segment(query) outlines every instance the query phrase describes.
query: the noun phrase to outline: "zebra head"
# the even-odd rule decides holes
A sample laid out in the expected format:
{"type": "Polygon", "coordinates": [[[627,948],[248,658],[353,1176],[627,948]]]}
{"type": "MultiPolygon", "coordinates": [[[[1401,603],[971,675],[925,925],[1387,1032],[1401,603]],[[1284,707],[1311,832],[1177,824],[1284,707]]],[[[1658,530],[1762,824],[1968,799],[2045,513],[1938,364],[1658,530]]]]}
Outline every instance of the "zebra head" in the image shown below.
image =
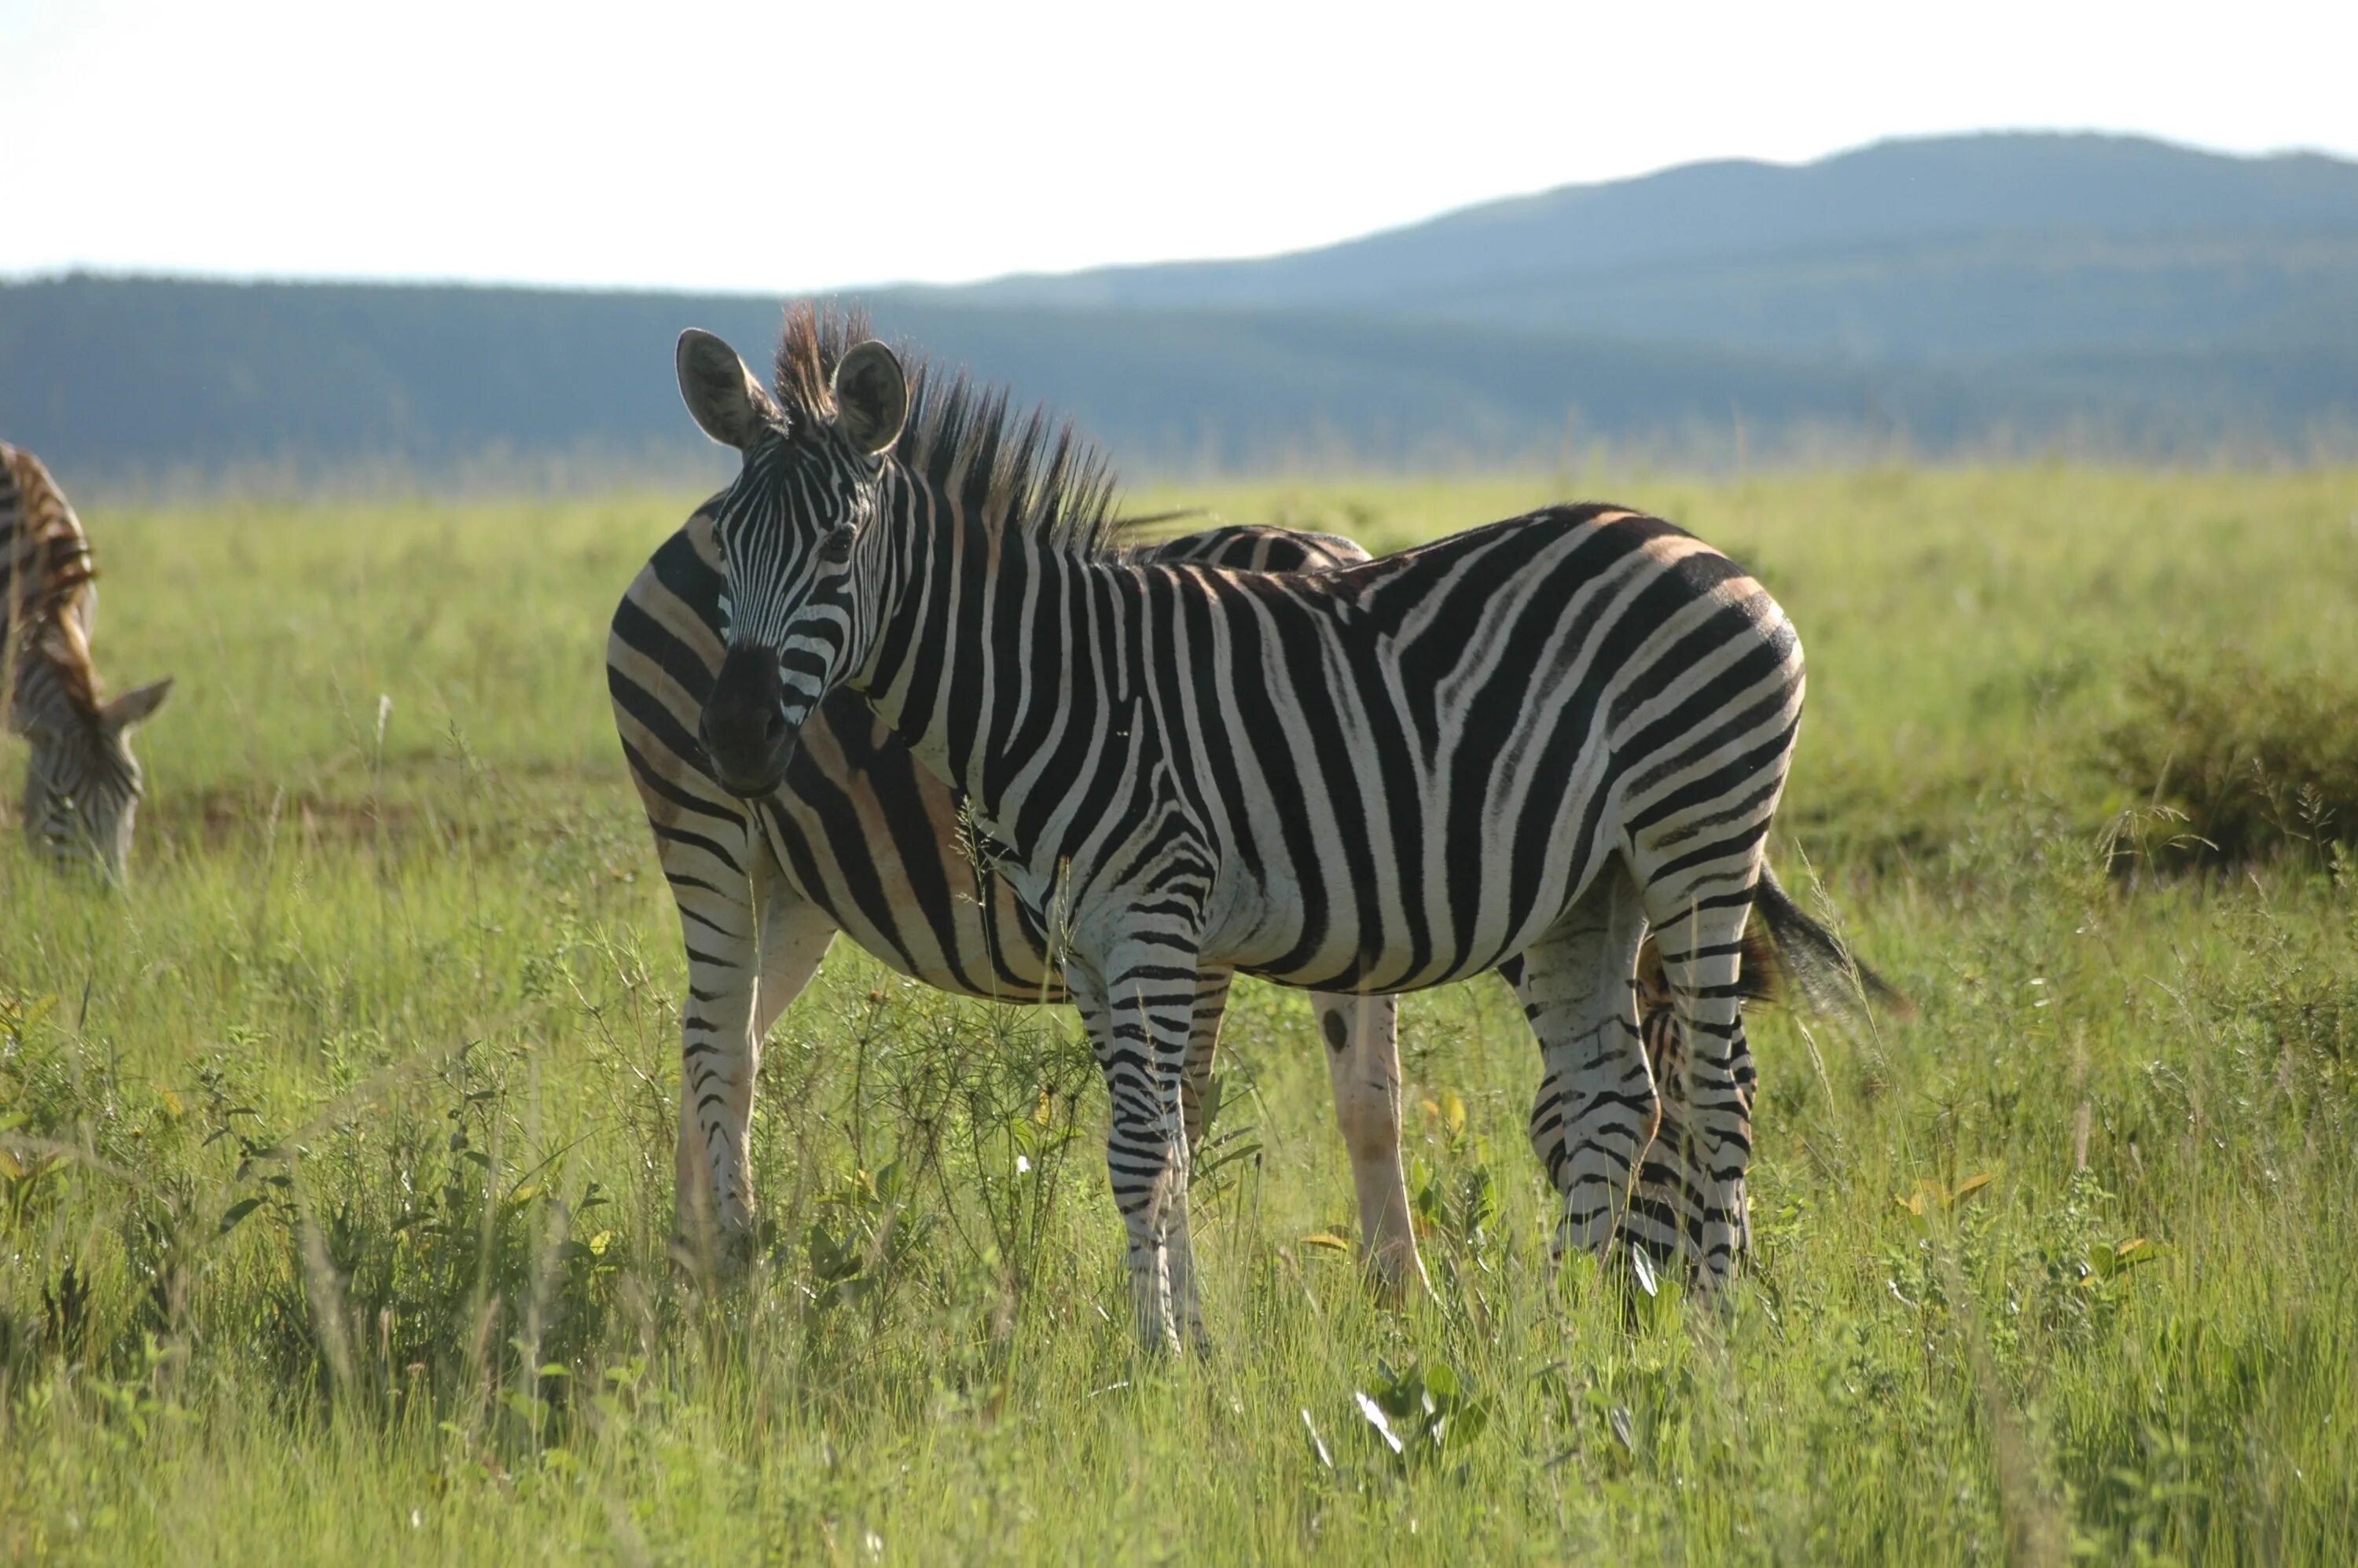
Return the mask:
{"type": "Polygon", "coordinates": [[[679,339],[676,367],[683,397],[701,430],[742,454],[741,473],[713,504],[714,533],[722,558],[720,616],[725,653],[700,719],[700,735],[715,776],[731,793],[752,799],[771,793],[785,774],[802,724],[828,691],[861,662],[875,624],[882,530],[866,526],[877,511],[886,460],[908,414],[908,386],[899,362],[882,343],[871,340],[848,351],[833,369],[825,406],[796,398],[792,412],[780,408],[726,342],[693,329],[679,339]]]}
{"type": "Polygon", "coordinates": [[[93,708],[51,703],[18,717],[30,749],[24,802],[24,828],[28,842],[62,870],[96,866],[118,886],[125,880],[136,808],[143,793],[143,774],[129,743],[131,730],[159,708],[173,683],[167,678],[124,694],[93,708]]]}

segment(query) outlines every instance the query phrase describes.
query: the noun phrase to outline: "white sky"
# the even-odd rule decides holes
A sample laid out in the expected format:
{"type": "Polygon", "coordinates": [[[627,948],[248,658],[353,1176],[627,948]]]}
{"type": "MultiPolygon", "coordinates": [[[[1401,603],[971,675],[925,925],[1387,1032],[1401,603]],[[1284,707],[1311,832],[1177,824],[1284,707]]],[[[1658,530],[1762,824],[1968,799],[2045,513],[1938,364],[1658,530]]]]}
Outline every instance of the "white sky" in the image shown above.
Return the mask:
{"type": "Polygon", "coordinates": [[[2358,3],[1898,3],[1446,5],[1045,4],[1019,0],[500,5],[492,0],[0,0],[1,276],[85,267],[289,276],[431,277],[789,291],[899,279],[952,280],[1127,260],[1267,253],[1334,240],[1487,198],[1728,155],[1798,161],[1887,135],[2023,126],[2134,130],[2226,150],[2312,147],[2358,157],[2358,3]]]}

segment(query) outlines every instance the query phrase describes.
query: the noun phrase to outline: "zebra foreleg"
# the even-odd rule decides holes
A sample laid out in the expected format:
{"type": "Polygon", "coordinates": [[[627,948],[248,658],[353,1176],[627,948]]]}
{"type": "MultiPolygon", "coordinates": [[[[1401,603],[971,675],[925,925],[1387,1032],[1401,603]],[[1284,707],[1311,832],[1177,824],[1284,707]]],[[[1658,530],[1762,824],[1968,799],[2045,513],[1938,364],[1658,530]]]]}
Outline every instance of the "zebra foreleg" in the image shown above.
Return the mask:
{"type": "MultiPolygon", "coordinates": [[[[1198,970],[1180,1087],[1184,1151],[1190,1172],[1206,1133],[1205,1108],[1234,972],[1221,968],[1198,970]]],[[[1190,1342],[1200,1346],[1208,1340],[1202,1323],[1192,1242],[1190,1195],[1184,1188],[1176,1195],[1175,1224],[1166,1223],[1166,1267],[1179,1328],[1190,1342]]]]}
{"type": "Polygon", "coordinates": [[[1186,1202],[1189,1154],[1182,1100],[1197,979],[1191,955],[1175,955],[1167,946],[1129,945],[1098,965],[1068,959],[1066,984],[1083,1017],[1108,1087],[1110,1109],[1107,1156],[1112,1191],[1126,1228],[1126,1260],[1139,1339],[1150,1352],[1174,1352],[1205,1337],[1194,1281],[1186,1202]]]}
{"type": "Polygon", "coordinates": [[[1516,964],[1500,966],[1518,992],[1541,1046],[1543,1074],[1530,1123],[1531,1141],[1564,1204],[1557,1242],[1603,1256],[1620,1227],[1628,1205],[1635,1165],[1655,1134],[1660,1104],[1637,1028],[1630,979],[1644,925],[1638,892],[1617,866],[1607,865],[1576,905],[1516,964]]]}
{"type": "Polygon", "coordinates": [[[1206,968],[1199,971],[1191,1015],[1189,1037],[1181,1085],[1183,1125],[1191,1158],[1200,1148],[1205,1133],[1205,1102],[1217,1059],[1220,1033],[1234,972],[1224,968],[1206,968]]]}

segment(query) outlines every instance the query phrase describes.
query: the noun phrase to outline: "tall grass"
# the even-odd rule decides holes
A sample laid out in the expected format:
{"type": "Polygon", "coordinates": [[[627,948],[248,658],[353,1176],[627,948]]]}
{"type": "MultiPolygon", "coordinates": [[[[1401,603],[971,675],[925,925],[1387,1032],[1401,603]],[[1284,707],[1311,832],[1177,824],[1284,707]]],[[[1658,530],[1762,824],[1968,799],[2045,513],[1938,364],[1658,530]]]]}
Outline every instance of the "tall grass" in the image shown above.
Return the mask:
{"type": "MultiPolygon", "coordinates": [[[[709,1293],[667,1260],[681,965],[667,903],[613,756],[598,675],[605,611],[682,503],[373,512],[233,510],[89,519],[108,568],[100,657],[124,681],[173,670],[183,687],[142,744],[154,784],[127,896],[75,889],[0,847],[0,1555],[13,1560],[1173,1559],[1849,1561],[2344,1561],[2358,1532],[2358,1173],[2353,1169],[2358,895],[2331,855],[2259,857],[2232,875],[2180,875],[2144,786],[2099,741],[2140,716],[2137,669],[2223,648],[2293,690],[2358,653],[2351,475],[2144,475],[2070,470],[1810,475],[1715,484],[1640,474],[1590,486],[1663,511],[1757,565],[1802,627],[1814,679],[1779,860],[1920,1004],[1916,1023],[1879,1034],[1762,1017],[1757,1267],[1724,1310],[1642,1294],[1547,1254],[1547,1193],[1521,1131],[1537,1062],[1510,996],[1488,981],[1410,999],[1403,1012],[1413,1185],[1436,1294],[1399,1314],[1377,1307],[1336,1240],[1356,1233],[1315,1033],[1298,997],[1240,985],[1224,1056],[1216,1168],[1196,1194],[1214,1355],[1143,1366],[1130,1353],[1094,1069],[1065,1015],[955,1004],[838,946],[769,1046],[755,1133],[765,1233],[752,1278],[709,1293]]],[[[1548,484],[1243,490],[1216,498],[1228,515],[1345,526],[1382,546],[1532,504],[1548,484]]]]}

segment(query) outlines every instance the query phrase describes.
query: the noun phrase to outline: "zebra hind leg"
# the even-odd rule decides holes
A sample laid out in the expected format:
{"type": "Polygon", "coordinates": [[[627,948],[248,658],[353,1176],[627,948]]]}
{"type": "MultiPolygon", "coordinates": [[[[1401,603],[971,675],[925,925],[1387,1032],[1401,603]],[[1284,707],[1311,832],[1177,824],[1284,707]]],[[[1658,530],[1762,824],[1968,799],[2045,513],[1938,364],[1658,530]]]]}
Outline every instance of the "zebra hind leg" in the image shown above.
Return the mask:
{"type": "MultiPolygon", "coordinates": [[[[1350,1159],[1361,1235],[1361,1261],[1382,1300],[1397,1303],[1429,1287],[1413,1232],[1401,1156],[1397,999],[1389,996],[1314,993],[1311,1000],[1330,1069],[1336,1121],[1350,1159]]],[[[1206,968],[1199,972],[1182,1088],[1183,1119],[1191,1168],[1203,1145],[1207,1092],[1232,979],[1228,969],[1206,968]]],[[[1172,1287],[1182,1332],[1199,1343],[1204,1340],[1190,1232],[1174,1227],[1167,1242],[1172,1287]]]]}
{"type": "MultiPolygon", "coordinates": [[[[1684,1037],[1657,944],[1649,939],[1639,955],[1636,989],[1640,1033],[1662,1108],[1658,1131],[1641,1160],[1622,1237],[1633,1255],[1641,1251],[1655,1271],[1681,1266],[1703,1255],[1706,1217],[1712,1208],[1712,1182],[1703,1158],[1692,1098],[1684,1037]]],[[[1748,1045],[1739,1034],[1734,1076],[1748,1095],[1755,1075],[1748,1045]]],[[[1738,1262],[1748,1250],[1748,1222],[1739,1227],[1736,1253],[1738,1262]]],[[[1757,994],[1757,980],[1747,972],[1747,991],[1757,994]]]]}
{"type": "Polygon", "coordinates": [[[1401,1151],[1401,1071],[1398,1048],[1398,1000],[1392,996],[1319,994],[1312,1000],[1330,1071],[1336,1120],[1349,1154],[1360,1225],[1362,1263],[1382,1299],[1395,1303],[1430,1288],[1414,1237],[1401,1151]]]}
{"type": "MultiPolygon", "coordinates": [[[[763,845],[755,840],[741,846],[751,873],[734,889],[709,866],[672,875],[688,958],[688,992],[682,1010],[682,1070],[679,1135],[676,1166],[676,1259],[700,1276],[741,1267],[752,1244],[755,1201],[750,1167],[751,1114],[763,1041],[780,1011],[805,987],[835,932],[830,920],[777,879],[763,845]]],[[[675,858],[666,841],[665,871],[675,872],[675,858]]]]}
{"type": "Polygon", "coordinates": [[[752,1027],[759,978],[758,919],[750,887],[751,868],[767,852],[744,820],[728,807],[717,807],[697,833],[672,832],[668,823],[657,818],[657,843],[680,917],[687,969],[687,991],[681,1004],[681,1065],[676,1160],[674,1260],[683,1270],[702,1278],[728,1268],[749,1226],[752,1195],[743,1137],[759,1043],[752,1027]]]}
{"type": "Polygon", "coordinates": [[[1648,1159],[1642,1206],[1632,1216],[1631,1230],[1651,1249],[1673,1252],[1694,1271],[1706,1293],[1724,1287],[1749,1249],[1747,1180],[1757,1072],[1741,1018],[1744,929],[1749,903],[1723,895],[1693,898],[1683,910],[1657,907],[1654,936],[1660,949],[1660,987],[1671,1005],[1668,1018],[1658,1012],[1652,1033],[1670,1066],[1661,1089],[1666,1110],[1656,1147],[1648,1159]]]}
{"type": "Polygon", "coordinates": [[[1530,1140],[1564,1204],[1556,1245],[1584,1248],[1602,1258],[1621,1227],[1627,1211],[1634,1168],[1655,1134],[1660,1105],[1634,1016],[1630,976],[1645,924],[1637,890],[1617,866],[1607,865],[1565,917],[1519,958],[1499,968],[1515,988],[1540,1044],[1543,1073],[1530,1122],[1530,1140]]]}

